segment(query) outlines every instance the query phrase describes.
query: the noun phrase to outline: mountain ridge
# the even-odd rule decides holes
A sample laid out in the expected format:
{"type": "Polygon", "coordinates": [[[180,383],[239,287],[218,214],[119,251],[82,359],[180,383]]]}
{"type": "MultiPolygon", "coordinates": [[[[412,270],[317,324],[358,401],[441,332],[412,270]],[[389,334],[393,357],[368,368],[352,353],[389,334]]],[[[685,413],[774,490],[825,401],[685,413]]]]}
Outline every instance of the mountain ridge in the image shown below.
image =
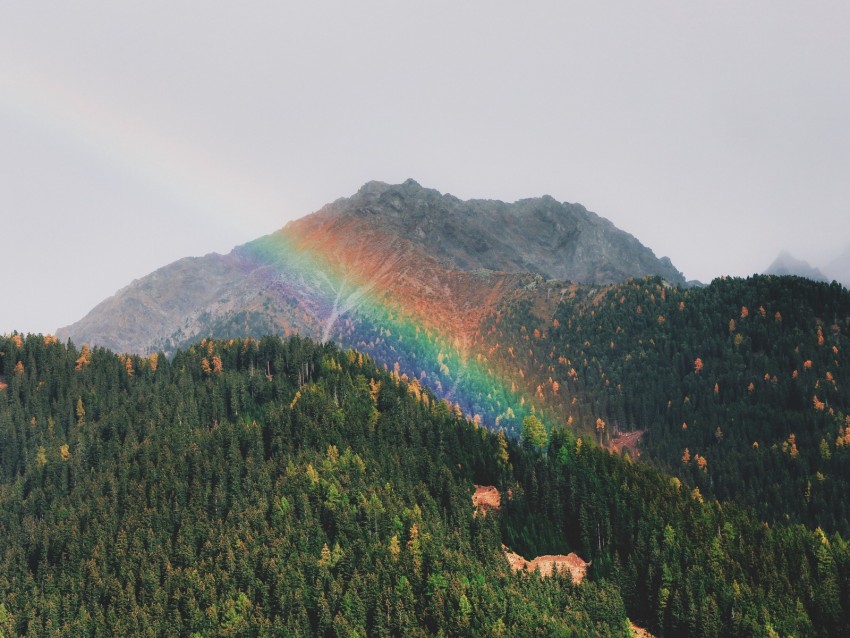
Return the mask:
{"type": "Polygon", "coordinates": [[[470,270],[481,268],[497,271],[538,273],[547,278],[584,283],[611,283],[648,274],[658,274],[674,284],[685,284],[684,276],[674,268],[668,257],[656,258],[653,252],[631,235],[617,228],[613,223],[577,204],[561,203],[548,195],[521,199],[511,203],[488,199],[461,200],[454,196],[423,187],[414,180],[410,179],[399,185],[369,181],[350,198],[341,198],[310,215],[289,223],[284,229],[301,233],[308,229],[315,230],[317,224],[328,224],[347,216],[357,216],[367,222],[371,217],[396,234],[431,249],[433,254],[455,268],[470,270]],[[603,249],[599,256],[592,253],[595,246],[603,249]]]}
{"type": "Polygon", "coordinates": [[[820,265],[811,264],[807,261],[796,258],[787,250],[783,248],[763,274],[782,275],[795,275],[808,278],[814,281],[828,283],[835,281],[850,289],[850,244],[826,261],[820,261],[820,265]]]}
{"type": "Polygon", "coordinates": [[[335,322],[366,300],[404,313],[413,307],[420,319],[464,342],[474,332],[480,319],[516,286],[528,285],[533,276],[600,284],[654,273],[680,285],[685,279],[666,258],[659,259],[635,238],[580,205],[560,203],[548,196],[520,200],[510,205],[496,200],[463,200],[421,186],[411,179],[398,185],[367,181],[353,196],[339,199],[265,237],[235,247],[229,254],[180,259],[126,286],[99,304],[79,321],[56,331],[59,337],[124,352],[146,353],[182,346],[215,326],[233,322],[256,333],[255,325],[275,334],[300,333],[324,340],[336,336],[335,322]]]}

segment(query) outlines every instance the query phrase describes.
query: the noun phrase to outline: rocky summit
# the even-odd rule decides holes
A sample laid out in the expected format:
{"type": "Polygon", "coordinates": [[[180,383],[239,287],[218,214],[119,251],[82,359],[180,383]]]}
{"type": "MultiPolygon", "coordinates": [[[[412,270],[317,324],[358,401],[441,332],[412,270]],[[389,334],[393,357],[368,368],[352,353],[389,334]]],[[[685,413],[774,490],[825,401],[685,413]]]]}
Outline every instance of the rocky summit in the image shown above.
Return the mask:
{"type": "Polygon", "coordinates": [[[370,181],[350,198],[342,198],[268,236],[236,248],[227,255],[216,254],[179,260],[135,281],[95,307],[81,321],[57,331],[60,338],[133,353],[166,352],[206,335],[300,334],[324,340],[333,339],[348,345],[343,325],[368,307],[395,308],[398,314],[414,313],[461,344],[473,337],[482,318],[513,291],[529,285],[534,278],[594,284],[605,284],[655,274],[674,284],[684,284],[684,278],[666,258],[658,259],[649,248],[605,219],[576,204],[561,203],[548,196],[521,200],[512,204],[491,200],[462,200],[409,181],[396,185],[370,181]]]}
{"type": "Polygon", "coordinates": [[[420,246],[430,255],[459,270],[487,269],[495,271],[536,273],[548,278],[579,283],[613,283],[647,275],[659,275],[673,284],[684,284],[684,277],[666,257],[659,259],[633,236],[617,228],[609,221],[577,204],[561,203],[549,196],[521,200],[514,203],[478,199],[465,201],[421,186],[410,178],[400,186],[369,181],[353,197],[338,200],[314,214],[292,223],[286,228],[300,234],[354,219],[364,227],[378,227],[388,234],[405,238],[420,246]]]}

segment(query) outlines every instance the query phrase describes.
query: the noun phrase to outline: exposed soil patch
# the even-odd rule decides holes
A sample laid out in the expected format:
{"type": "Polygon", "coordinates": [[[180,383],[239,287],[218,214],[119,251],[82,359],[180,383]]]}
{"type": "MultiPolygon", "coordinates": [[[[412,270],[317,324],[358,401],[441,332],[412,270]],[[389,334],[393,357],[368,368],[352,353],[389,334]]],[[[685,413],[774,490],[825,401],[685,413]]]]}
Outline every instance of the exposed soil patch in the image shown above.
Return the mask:
{"type": "Polygon", "coordinates": [[[522,570],[531,572],[537,569],[542,577],[550,577],[557,571],[569,571],[574,583],[580,584],[585,576],[587,568],[590,564],[586,562],[575,553],[571,553],[567,555],[547,555],[539,556],[530,561],[513,552],[509,551],[507,547],[503,546],[506,555],[513,571],[517,572],[522,570]]]}
{"type": "Polygon", "coordinates": [[[633,638],[653,638],[655,637],[645,629],[639,627],[630,621],[630,626],[633,638]]]}
{"type": "Polygon", "coordinates": [[[640,454],[639,444],[645,430],[638,430],[636,431],[622,433],[610,440],[608,446],[609,450],[617,454],[621,454],[625,448],[628,450],[629,454],[632,458],[638,458],[640,454]]]}
{"type": "MultiPolygon", "coordinates": [[[[569,571],[574,583],[580,584],[585,576],[587,567],[591,564],[586,562],[575,553],[571,553],[567,555],[547,555],[539,556],[530,561],[511,551],[504,544],[502,547],[513,571],[517,572],[523,570],[531,572],[537,569],[542,577],[549,577],[558,571],[569,571]]],[[[487,486],[475,485],[475,490],[472,499],[476,515],[479,511],[483,516],[490,510],[499,510],[501,505],[501,496],[499,490],[493,486],[487,486]]],[[[510,499],[510,489],[507,495],[510,499]]]]}
{"type": "Polygon", "coordinates": [[[477,512],[476,513],[480,511],[485,516],[488,510],[500,510],[501,496],[499,490],[493,486],[485,486],[475,485],[475,491],[472,497],[473,504],[477,512]]]}

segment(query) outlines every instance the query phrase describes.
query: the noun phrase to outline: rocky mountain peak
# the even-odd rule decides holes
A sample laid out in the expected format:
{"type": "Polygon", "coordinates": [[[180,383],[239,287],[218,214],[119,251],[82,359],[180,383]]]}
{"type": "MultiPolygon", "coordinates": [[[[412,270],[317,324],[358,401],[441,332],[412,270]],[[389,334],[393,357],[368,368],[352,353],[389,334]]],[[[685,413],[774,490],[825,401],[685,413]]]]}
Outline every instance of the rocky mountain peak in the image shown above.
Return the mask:
{"type": "Polygon", "coordinates": [[[339,334],[339,320],[353,315],[363,302],[415,310],[427,324],[437,325],[461,341],[473,336],[482,317],[531,277],[580,283],[603,284],[656,274],[674,284],[684,284],[684,278],[667,259],[659,259],[637,239],[583,207],[546,196],[507,203],[496,200],[462,200],[408,180],[398,185],[371,180],[350,197],[342,198],[270,235],[235,249],[231,253],[175,262],[133,283],[96,307],[84,319],[58,332],[60,337],[130,352],[168,351],[203,334],[256,334],[297,332],[325,340],[339,334]]]}
{"type": "Polygon", "coordinates": [[[537,273],[549,278],[584,283],[611,283],[645,275],[659,275],[674,284],[684,284],[684,278],[667,259],[659,259],[635,238],[579,204],[560,202],[548,195],[507,203],[497,200],[474,199],[465,201],[422,186],[412,178],[400,184],[393,185],[382,182],[367,182],[354,196],[338,200],[317,213],[292,224],[288,229],[297,235],[330,223],[349,225],[352,221],[410,241],[449,266],[463,270],[487,269],[496,271],[537,273]]]}

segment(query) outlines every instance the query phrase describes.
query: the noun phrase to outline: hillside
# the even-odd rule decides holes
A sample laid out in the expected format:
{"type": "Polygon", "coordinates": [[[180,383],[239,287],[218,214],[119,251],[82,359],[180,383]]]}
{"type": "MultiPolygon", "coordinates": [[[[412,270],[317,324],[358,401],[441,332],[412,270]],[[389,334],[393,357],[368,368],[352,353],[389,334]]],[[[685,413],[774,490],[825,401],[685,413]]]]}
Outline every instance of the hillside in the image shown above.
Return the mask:
{"type": "Polygon", "coordinates": [[[850,607],[850,548],[843,538],[799,526],[765,525],[742,508],[718,503],[651,467],[614,456],[563,426],[555,427],[541,450],[479,428],[413,381],[378,368],[364,355],[296,338],[202,342],[167,358],[115,355],[100,348],[75,350],[49,337],[0,337],[0,372],[9,383],[0,402],[0,627],[5,635],[320,635],[515,635],[628,636],[630,618],[658,635],[751,636],[789,635],[838,636],[850,607]],[[521,556],[576,553],[592,565],[580,586],[565,578],[513,572],[502,545],[521,556]],[[501,508],[476,517],[472,502],[474,484],[495,485],[502,493],[501,508]]]}
{"type": "Polygon", "coordinates": [[[698,486],[705,494],[749,505],[767,520],[797,522],[850,535],[850,507],[845,496],[850,489],[850,397],[847,374],[850,364],[850,294],[845,288],[794,277],[761,276],[745,279],[718,279],[706,288],[685,290],[668,287],[658,278],[600,288],[576,287],[554,308],[540,304],[540,296],[524,291],[486,319],[474,348],[487,353],[486,365],[517,382],[519,400],[553,423],[568,423],[578,432],[591,433],[601,445],[616,447],[623,433],[640,432],[641,459],[648,459],[698,486]]]}

